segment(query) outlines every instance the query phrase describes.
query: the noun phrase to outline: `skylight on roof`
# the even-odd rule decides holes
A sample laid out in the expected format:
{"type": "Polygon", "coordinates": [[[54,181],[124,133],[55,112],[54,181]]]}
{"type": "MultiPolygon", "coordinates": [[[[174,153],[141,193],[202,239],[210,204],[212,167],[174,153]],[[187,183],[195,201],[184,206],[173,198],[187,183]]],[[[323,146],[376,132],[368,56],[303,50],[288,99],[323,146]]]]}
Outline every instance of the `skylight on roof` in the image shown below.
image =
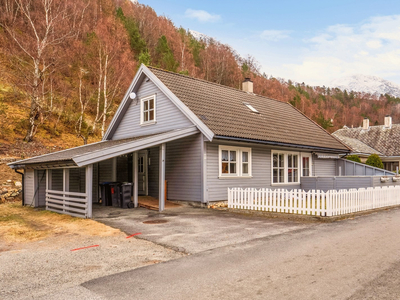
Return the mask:
{"type": "Polygon", "coordinates": [[[253,112],[258,113],[260,112],[251,105],[252,104],[246,103],[244,102],[243,104],[253,112]]]}

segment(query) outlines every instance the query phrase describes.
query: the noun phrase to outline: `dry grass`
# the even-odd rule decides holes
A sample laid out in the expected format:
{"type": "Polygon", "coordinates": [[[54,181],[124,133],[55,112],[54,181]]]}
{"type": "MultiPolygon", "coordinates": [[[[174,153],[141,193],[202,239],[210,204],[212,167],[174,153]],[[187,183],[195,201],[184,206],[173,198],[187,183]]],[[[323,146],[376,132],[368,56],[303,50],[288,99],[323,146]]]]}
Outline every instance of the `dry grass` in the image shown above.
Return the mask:
{"type": "Polygon", "coordinates": [[[0,205],[0,238],[7,242],[24,242],[37,241],[49,237],[69,234],[73,233],[82,236],[110,236],[122,233],[118,230],[92,220],[72,217],[67,215],[63,215],[43,210],[39,210],[29,207],[22,207],[21,202],[14,202],[0,205]]]}

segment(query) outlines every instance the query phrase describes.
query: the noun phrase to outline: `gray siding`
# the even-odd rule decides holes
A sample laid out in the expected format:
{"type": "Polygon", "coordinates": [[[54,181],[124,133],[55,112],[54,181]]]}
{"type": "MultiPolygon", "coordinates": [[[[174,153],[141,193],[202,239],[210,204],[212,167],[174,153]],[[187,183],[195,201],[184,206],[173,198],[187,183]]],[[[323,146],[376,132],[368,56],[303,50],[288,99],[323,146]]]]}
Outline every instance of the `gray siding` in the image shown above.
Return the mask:
{"type": "Polygon", "coordinates": [[[207,171],[206,197],[207,201],[214,201],[227,200],[227,188],[230,187],[253,188],[282,188],[289,189],[300,188],[300,185],[283,185],[271,186],[271,148],[263,145],[234,143],[211,142],[213,143],[206,143],[207,171]],[[219,165],[218,158],[219,160],[218,147],[220,145],[232,145],[242,147],[250,147],[252,150],[252,178],[247,178],[219,179],[219,165]]]}
{"type": "Polygon", "coordinates": [[[313,189],[325,191],[331,190],[350,189],[366,188],[371,187],[400,185],[400,182],[394,182],[391,180],[382,184],[380,180],[381,176],[341,176],[339,177],[301,177],[301,188],[307,191],[313,189]]]}
{"type": "Polygon", "coordinates": [[[137,97],[131,103],[121,121],[112,138],[114,140],[151,134],[163,132],[175,129],[184,128],[193,125],[191,121],[157,88],[153,82],[144,80],[137,92],[137,97]],[[142,126],[140,124],[140,100],[139,99],[156,94],[156,119],[157,123],[152,125],[142,126]]]}
{"type": "Polygon", "coordinates": [[[148,195],[153,197],[158,198],[159,192],[159,147],[149,148],[148,158],[150,159],[150,164],[148,167],[148,195]]]}
{"type": "Polygon", "coordinates": [[[25,205],[34,205],[34,176],[35,178],[34,170],[28,169],[29,170],[25,170],[24,181],[24,197],[25,205]]]}
{"type": "Polygon", "coordinates": [[[166,167],[167,193],[167,199],[174,200],[201,201],[201,191],[202,187],[201,172],[201,144],[203,141],[203,134],[198,134],[167,143],[166,148],[166,167]]]}
{"type": "Polygon", "coordinates": [[[130,181],[128,179],[129,168],[133,169],[131,164],[129,167],[128,162],[128,155],[121,155],[123,156],[118,156],[117,159],[117,182],[126,182],[130,181]]]}
{"type": "Polygon", "coordinates": [[[51,185],[50,185],[52,190],[61,191],[63,191],[63,169],[52,169],[51,172],[51,185]]]}
{"type": "Polygon", "coordinates": [[[113,169],[113,159],[107,159],[109,160],[102,161],[98,163],[98,181],[99,183],[103,182],[112,181],[113,179],[112,171],[113,169]]]}
{"type": "Polygon", "coordinates": [[[46,204],[46,170],[36,170],[36,176],[35,191],[37,188],[36,197],[36,205],[34,206],[45,206],[46,204]]]}
{"type": "Polygon", "coordinates": [[[96,163],[97,164],[93,164],[93,173],[92,190],[92,201],[94,202],[98,202],[99,200],[99,194],[98,177],[98,164],[96,163]]]}
{"type": "Polygon", "coordinates": [[[316,176],[336,176],[336,159],[318,159],[314,154],[313,157],[313,175],[316,176]]]}
{"type": "Polygon", "coordinates": [[[86,168],[84,167],[82,168],[73,168],[69,169],[69,191],[72,192],[84,193],[86,192],[85,188],[86,180],[86,176],[85,171],[86,173],[86,168]]]}

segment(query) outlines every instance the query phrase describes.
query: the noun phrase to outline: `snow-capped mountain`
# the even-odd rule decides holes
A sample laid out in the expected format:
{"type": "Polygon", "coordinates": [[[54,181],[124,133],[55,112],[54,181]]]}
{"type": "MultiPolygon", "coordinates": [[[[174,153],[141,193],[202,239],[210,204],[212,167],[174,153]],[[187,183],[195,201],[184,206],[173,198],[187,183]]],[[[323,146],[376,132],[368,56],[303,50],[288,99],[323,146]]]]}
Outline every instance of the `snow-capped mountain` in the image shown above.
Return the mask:
{"type": "Polygon", "coordinates": [[[382,78],[374,76],[363,75],[359,74],[359,75],[348,76],[331,81],[330,86],[332,87],[336,87],[342,90],[369,93],[378,96],[382,94],[388,94],[396,97],[400,97],[400,85],[391,82],[382,78]]]}
{"type": "Polygon", "coordinates": [[[195,39],[200,40],[209,40],[212,38],[202,33],[192,30],[189,29],[189,32],[195,39]]]}

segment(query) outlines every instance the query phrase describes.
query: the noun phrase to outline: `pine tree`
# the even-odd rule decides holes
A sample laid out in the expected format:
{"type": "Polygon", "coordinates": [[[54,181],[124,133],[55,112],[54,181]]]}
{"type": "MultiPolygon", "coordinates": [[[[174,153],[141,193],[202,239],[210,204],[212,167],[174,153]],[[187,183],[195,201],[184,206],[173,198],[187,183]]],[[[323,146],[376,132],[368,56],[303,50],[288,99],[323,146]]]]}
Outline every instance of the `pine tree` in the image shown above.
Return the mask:
{"type": "Polygon", "coordinates": [[[169,71],[176,72],[179,64],[175,59],[173,53],[170,48],[167,40],[166,38],[163,34],[159,39],[157,44],[156,51],[156,52],[158,56],[158,66],[169,71]]]}

